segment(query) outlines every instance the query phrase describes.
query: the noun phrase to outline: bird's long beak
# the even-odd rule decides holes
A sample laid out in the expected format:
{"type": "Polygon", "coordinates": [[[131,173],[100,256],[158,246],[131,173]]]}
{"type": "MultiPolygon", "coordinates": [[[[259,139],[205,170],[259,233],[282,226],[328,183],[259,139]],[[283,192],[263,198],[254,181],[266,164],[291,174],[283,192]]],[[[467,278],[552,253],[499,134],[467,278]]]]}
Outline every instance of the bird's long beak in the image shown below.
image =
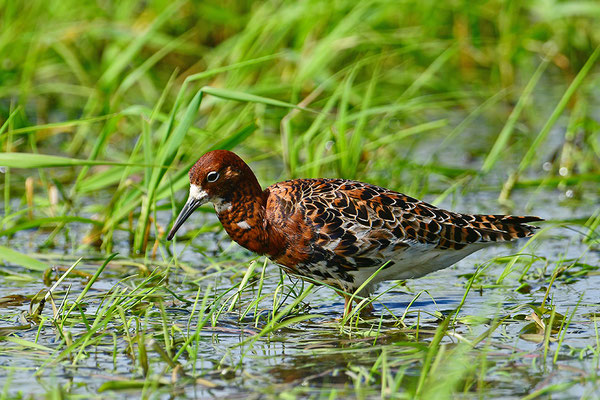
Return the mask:
{"type": "Polygon", "coordinates": [[[190,195],[183,208],[176,219],[167,237],[167,240],[171,240],[175,235],[177,231],[181,226],[193,212],[196,209],[200,206],[204,204],[208,201],[208,196],[205,191],[199,190],[197,186],[193,185],[190,189],[190,195]]]}

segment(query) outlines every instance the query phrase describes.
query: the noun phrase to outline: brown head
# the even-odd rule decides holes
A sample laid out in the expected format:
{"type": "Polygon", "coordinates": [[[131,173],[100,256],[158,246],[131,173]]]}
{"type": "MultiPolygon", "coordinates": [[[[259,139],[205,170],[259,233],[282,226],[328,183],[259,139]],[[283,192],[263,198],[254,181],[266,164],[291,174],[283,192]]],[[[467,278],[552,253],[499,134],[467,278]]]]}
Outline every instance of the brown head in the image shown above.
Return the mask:
{"type": "Polygon", "coordinates": [[[261,196],[262,190],[254,174],[247,164],[238,156],[234,153],[226,150],[214,150],[203,155],[193,166],[189,171],[190,191],[188,199],[173,225],[173,226],[166,240],[171,240],[180,227],[196,208],[208,202],[212,202],[218,210],[222,206],[230,203],[236,199],[251,196],[261,196]]]}

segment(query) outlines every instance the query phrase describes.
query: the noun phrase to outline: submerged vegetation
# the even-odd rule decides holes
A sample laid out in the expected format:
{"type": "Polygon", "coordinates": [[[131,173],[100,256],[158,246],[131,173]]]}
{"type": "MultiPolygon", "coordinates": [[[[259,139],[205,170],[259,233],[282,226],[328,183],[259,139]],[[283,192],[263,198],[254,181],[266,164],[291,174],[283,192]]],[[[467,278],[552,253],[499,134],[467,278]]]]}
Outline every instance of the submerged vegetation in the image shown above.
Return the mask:
{"type": "Polygon", "coordinates": [[[456,397],[595,398],[599,396],[600,335],[598,297],[600,257],[600,97],[600,4],[587,1],[346,1],[153,1],[85,2],[69,0],[0,1],[0,161],[3,210],[0,214],[0,398],[140,396],[295,398],[452,398],[456,397]],[[537,236],[513,246],[482,251],[445,270],[415,281],[386,283],[378,290],[373,318],[360,318],[357,312],[340,321],[344,304],[329,291],[286,277],[278,268],[230,243],[209,207],[193,218],[175,244],[165,241],[166,231],[187,196],[187,170],[201,154],[216,148],[233,149],[251,163],[263,186],[292,177],[340,177],[367,181],[460,211],[530,213],[547,219],[537,236]]]}

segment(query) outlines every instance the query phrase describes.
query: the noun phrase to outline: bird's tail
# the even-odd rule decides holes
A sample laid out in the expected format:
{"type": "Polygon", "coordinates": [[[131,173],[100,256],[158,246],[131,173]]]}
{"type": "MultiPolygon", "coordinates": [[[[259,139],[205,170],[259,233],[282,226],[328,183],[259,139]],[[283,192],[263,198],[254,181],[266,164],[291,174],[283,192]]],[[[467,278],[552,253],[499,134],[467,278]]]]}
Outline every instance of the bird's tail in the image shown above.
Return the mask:
{"type": "Polygon", "coordinates": [[[527,224],[530,222],[544,221],[541,217],[533,216],[492,215],[471,215],[470,225],[479,231],[484,241],[509,241],[521,238],[532,236],[539,227],[527,224]]]}

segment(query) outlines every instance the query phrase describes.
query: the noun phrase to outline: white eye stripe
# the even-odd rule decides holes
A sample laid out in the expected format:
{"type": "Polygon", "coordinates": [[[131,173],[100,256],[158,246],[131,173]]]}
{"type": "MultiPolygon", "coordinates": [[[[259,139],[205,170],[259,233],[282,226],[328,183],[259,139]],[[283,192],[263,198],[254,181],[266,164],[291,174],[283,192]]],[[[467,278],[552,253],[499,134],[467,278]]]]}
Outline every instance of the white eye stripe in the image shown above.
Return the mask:
{"type": "Polygon", "coordinates": [[[208,173],[206,178],[207,180],[207,182],[214,182],[219,179],[219,173],[215,171],[212,171],[208,173]]]}

